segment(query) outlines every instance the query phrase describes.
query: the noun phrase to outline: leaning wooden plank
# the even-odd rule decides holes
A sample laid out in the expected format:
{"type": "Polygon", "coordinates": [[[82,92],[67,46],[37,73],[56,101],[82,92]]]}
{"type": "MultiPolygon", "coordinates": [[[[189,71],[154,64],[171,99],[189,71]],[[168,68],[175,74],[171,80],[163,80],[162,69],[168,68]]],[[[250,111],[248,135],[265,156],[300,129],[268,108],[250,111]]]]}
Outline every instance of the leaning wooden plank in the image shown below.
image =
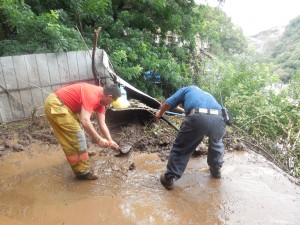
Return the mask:
{"type": "Polygon", "coordinates": [[[0,96],[1,101],[0,102],[0,110],[1,118],[1,122],[8,122],[12,121],[13,118],[8,97],[8,94],[6,93],[1,93],[0,96]]]}
{"type": "Polygon", "coordinates": [[[80,51],[78,52],[77,53],[77,59],[78,69],[79,79],[81,80],[85,80],[87,78],[88,72],[86,56],[86,53],[88,52],[84,51],[80,51]]]}
{"type": "Polygon", "coordinates": [[[10,91],[8,90],[18,89],[18,83],[17,83],[15,71],[12,58],[13,57],[9,56],[7,57],[2,57],[1,59],[1,63],[4,76],[4,80],[6,85],[5,85],[7,90],[10,91]]]}
{"type": "Polygon", "coordinates": [[[70,81],[69,70],[68,65],[68,61],[66,53],[59,53],[58,55],[57,53],[58,70],[59,70],[60,78],[62,83],[69,83],[70,81]]]}
{"type": "Polygon", "coordinates": [[[78,81],[80,80],[79,77],[78,65],[77,61],[77,57],[76,52],[72,51],[73,52],[67,52],[68,64],[70,74],[70,78],[71,82],[78,81]]]}
{"type": "Polygon", "coordinates": [[[38,70],[38,75],[39,73],[41,87],[49,86],[51,84],[49,71],[48,67],[47,58],[45,54],[36,54],[35,57],[36,57],[36,61],[38,70]]]}
{"type": "Polygon", "coordinates": [[[15,91],[13,92],[9,92],[11,93],[8,97],[10,103],[12,116],[12,120],[17,120],[24,119],[24,109],[21,97],[19,91],[15,91]]]}
{"type": "Polygon", "coordinates": [[[0,93],[6,92],[2,89],[2,88],[6,89],[6,85],[4,77],[4,73],[1,60],[2,59],[0,56],[0,93]]]}
{"type": "Polygon", "coordinates": [[[11,108],[8,97],[9,93],[8,93],[6,84],[5,75],[6,70],[7,66],[6,64],[8,63],[7,57],[1,57],[0,60],[0,102],[0,106],[1,122],[7,122],[12,121],[12,115],[11,108]]]}
{"type": "Polygon", "coordinates": [[[86,53],[86,58],[88,71],[86,79],[94,79],[94,78],[92,70],[92,61],[91,57],[92,53],[92,50],[91,50],[87,52],[86,53]]]}
{"type": "Polygon", "coordinates": [[[47,53],[47,59],[49,70],[49,75],[51,83],[51,85],[56,84],[60,84],[61,82],[58,66],[57,57],[58,56],[54,53],[47,53]]]}
{"type": "Polygon", "coordinates": [[[24,55],[27,71],[27,72],[29,78],[29,82],[32,88],[33,87],[40,87],[40,80],[37,65],[35,55],[24,55]]]}
{"type": "Polygon", "coordinates": [[[11,114],[12,118],[12,120],[15,120],[22,119],[24,116],[23,106],[21,102],[20,94],[18,90],[18,84],[15,71],[13,59],[12,57],[2,57],[1,62],[3,70],[4,78],[6,85],[6,90],[10,107],[11,114]]]}
{"type": "MultiPolygon", "coordinates": [[[[37,64],[40,78],[41,85],[42,91],[42,99],[44,100],[49,93],[49,89],[51,84],[50,75],[48,67],[47,57],[46,54],[37,54],[36,57],[37,64]]],[[[50,91],[51,93],[51,90],[50,91]]]]}
{"type": "Polygon", "coordinates": [[[33,106],[36,111],[36,115],[43,115],[44,113],[43,104],[44,106],[43,94],[41,89],[35,88],[31,90],[33,98],[33,106]]]}
{"type": "Polygon", "coordinates": [[[19,89],[29,88],[31,87],[30,85],[25,62],[25,59],[23,55],[19,56],[12,56],[16,75],[16,76],[19,89]]]}
{"type": "Polygon", "coordinates": [[[23,103],[24,113],[24,117],[27,118],[31,117],[32,115],[32,113],[34,109],[33,104],[33,100],[31,90],[20,90],[21,99],[22,105],[23,103]]]}

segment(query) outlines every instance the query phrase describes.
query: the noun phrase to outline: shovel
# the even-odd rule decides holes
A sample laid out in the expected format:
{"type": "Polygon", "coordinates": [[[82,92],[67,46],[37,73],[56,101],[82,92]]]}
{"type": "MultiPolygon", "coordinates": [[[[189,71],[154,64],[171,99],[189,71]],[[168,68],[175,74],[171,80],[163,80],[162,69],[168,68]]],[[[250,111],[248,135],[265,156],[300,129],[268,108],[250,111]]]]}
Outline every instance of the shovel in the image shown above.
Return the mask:
{"type": "MultiPolygon", "coordinates": [[[[175,125],[169,120],[164,116],[160,117],[160,119],[161,119],[166,122],[166,123],[172,127],[177,131],[179,131],[179,128],[175,125]]],[[[150,111],[153,115],[155,118],[155,113],[156,112],[150,111]]],[[[176,115],[178,114],[176,113],[175,113],[176,115]]],[[[180,115],[179,113],[178,115],[180,115]]]]}
{"type": "Polygon", "coordinates": [[[179,131],[179,128],[173,124],[173,123],[163,116],[159,118],[161,119],[166,122],[166,123],[172,127],[177,131],[179,131]]]}

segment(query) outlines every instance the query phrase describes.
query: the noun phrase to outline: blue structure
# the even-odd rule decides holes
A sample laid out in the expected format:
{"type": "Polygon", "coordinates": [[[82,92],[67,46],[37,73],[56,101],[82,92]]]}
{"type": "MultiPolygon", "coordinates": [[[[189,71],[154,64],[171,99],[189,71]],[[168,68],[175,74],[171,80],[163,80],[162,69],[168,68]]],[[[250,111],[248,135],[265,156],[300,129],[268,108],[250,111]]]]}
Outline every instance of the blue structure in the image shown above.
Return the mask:
{"type": "Polygon", "coordinates": [[[153,82],[156,84],[161,84],[161,77],[156,71],[152,70],[148,70],[144,72],[144,76],[145,80],[155,81],[153,82]]]}

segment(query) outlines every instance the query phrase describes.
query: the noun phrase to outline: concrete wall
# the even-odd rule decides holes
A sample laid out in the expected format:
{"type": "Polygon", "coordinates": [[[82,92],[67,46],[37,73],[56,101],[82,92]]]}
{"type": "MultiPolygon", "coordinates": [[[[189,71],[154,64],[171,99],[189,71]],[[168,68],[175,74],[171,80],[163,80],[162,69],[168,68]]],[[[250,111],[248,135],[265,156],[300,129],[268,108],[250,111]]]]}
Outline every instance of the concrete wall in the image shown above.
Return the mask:
{"type": "MultiPolygon", "coordinates": [[[[79,81],[93,81],[91,51],[81,51],[75,52],[38,54],[0,57],[0,123],[21,120],[32,116],[32,113],[36,111],[37,116],[44,114],[43,103],[48,94],[60,87],[66,84],[79,81]]],[[[96,56],[96,67],[99,75],[105,79],[105,83],[112,83],[109,75],[102,62],[103,53],[107,54],[103,50],[97,49],[95,56],[96,56]]]]}

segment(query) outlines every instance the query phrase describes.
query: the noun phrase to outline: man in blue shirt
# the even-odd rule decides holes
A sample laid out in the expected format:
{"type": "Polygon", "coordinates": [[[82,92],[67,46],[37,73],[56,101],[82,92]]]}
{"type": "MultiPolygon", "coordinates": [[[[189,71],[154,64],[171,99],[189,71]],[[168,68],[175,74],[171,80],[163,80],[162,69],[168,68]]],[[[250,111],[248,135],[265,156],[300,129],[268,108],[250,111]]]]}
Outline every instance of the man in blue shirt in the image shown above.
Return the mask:
{"type": "Polygon", "coordinates": [[[205,136],[209,136],[209,145],[208,149],[207,162],[209,166],[212,177],[217,178],[221,178],[221,174],[220,170],[223,164],[224,146],[222,139],[224,137],[226,124],[222,115],[221,106],[212,95],[202,90],[196,86],[188,86],[180,89],[163,103],[160,109],[156,114],[156,118],[159,118],[163,116],[164,112],[181,104],[182,104],[186,115],[186,119],[182,124],[171,150],[167,166],[167,172],[161,175],[160,180],[162,184],[166,189],[171,190],[174,186],[174,182],[182,176],[190,157],[205,136]]]}

